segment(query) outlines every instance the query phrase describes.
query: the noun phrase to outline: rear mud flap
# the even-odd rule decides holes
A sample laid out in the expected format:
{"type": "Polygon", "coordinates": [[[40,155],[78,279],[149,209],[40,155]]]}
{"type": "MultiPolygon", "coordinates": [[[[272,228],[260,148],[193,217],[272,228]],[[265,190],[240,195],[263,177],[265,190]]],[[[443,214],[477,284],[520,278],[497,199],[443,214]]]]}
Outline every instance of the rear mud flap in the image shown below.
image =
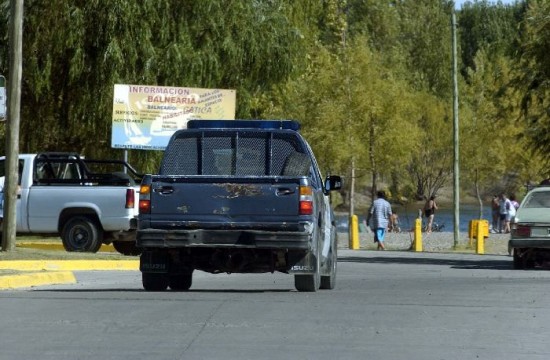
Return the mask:
{"type": "Polygon", "coordinates": [[[317,260],[315,255],[311,251],[306,253],[289,253],[288,258],[288,262],[290,266],[289,273],[292,274],[311,274],[315,273],[318,269],[316,269],[317,265],[317,260]]]}
{"type": "Polygon", "coordinates": [[[140,271],[148,273],[169,273],[169,258],[168,253],[164,252],[157,252],[147,251],[142,253],[140,257],[140,271]]]}

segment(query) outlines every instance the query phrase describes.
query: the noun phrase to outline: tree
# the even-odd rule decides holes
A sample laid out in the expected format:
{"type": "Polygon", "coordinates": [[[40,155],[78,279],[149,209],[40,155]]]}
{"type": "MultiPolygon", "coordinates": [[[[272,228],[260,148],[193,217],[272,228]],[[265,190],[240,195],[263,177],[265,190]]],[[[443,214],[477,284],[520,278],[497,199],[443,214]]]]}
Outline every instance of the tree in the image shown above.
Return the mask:
{"type": "Polygon", "coordinates": [[[522,10],[521,6],[517,4],[511,5],[504,5],[500,3],[494,4],[485,0],[472,3],[466,2],[458,13],[458,25],[462,65],[462,74],[467,76],[467,68],[475,69],[475,59],[479,50],[483,50],[491,58],[500,56],[513,57],[518,45],[518,35],[517,27],[522,15],[522,10]]]}
{"type": "Polygon", "coordinates": [[[498,111],[499,104],[507,97],[500,97],[496,94],[506,87],[509,70],[509,60],[503,56],[489,60],[488,53],[481,48],[474,60],[474,68],[469,70],[468,76],[469,82],[464,88],[462,125],[460,146],[462,150],[461,162],[462,166],[462,186],[475,195],[479,202],[481,218],[483,206],[483,198],[493,194],[499,194],[510,186],[507,180],[511,174],[508,171],[510,162],[518,148],[518,134],[521,130],[516,127],[511,120],[513,114],[498,111]]]}
{"type": "MultiPolygon", "coordinates": [[[[250,106],[253,95],[265,91],[275,84],[284,81],[293,73],[300,72],[306,58],[303,48],[316,34],[315,29],[302,21],[316,15],[320,6],[316,1],[308,0],[297,3],[284,0],[265,2],[233,1],[230,6],[223,2],[210,0],[184,3],[174,0],[114,0],[109,2],[98,0],[67,2],[56,0],[46,2],[30,0],[25,3],[24,75],[21,141],[23,151],[66,150],[82,152],[89,157],[111,157],[119,152],[109,147],[112,110],[113,85],[118,83],[236,89],[238,94],[237,117],[250,118],[255,110],[250,106]],[[38,128],[41,136],[36,136],[38,128]]],[[[154,151],[136,152],[129,154],[144,166],[143,170],[154,171],[160,155],[154,151]]],[[[0,61],[0,72],[7,68],[7,62],[3,57],[0,61]]]]}
{"type": "Polygon", "coordinates": [[[522,112],[522,119],[526,126],[526,137],[532,150],[539,154],[544,155],[550,151],[550,106],[550,60],[548,56],[550,49],[550,3],[546,1],[536,0],[527,1],[528,7],[522,25],[523,29],[520,53],[520,60],[515,71],[515,79],[511,82],[521,97],[520,107],[522,112]]]}
{"type": "Polygon", "coordinates": [[[419,141],[417,150],[414,154],[407,168],[410,175],[415,186],[415,191],[414,196],[418,199],[428,198],[432,196],[436,196],[438,192],[447,182],[451,174],[451,169],[453,156],[452,145],[452,126],[450,110],[448,104],[431,94],[427,93],[420,93],[415,97],[416,103],[416,107],[413,112],[414,118],[422,132],[419,141]]]}
{"type": "Polygon", "coordinates": [[[369,172],[371,176],[371,191],[375,192],[379,185],[379,176],[390,178],[395,171],[405,179],[406,170],[403,165],[409,163],[421,133],[410,115],[410,110],[413,100],[410,96],[407,82],[394,77],[390,69],[385,68],[375,52],[368,48],[366,38],[357,38],[350,42],[346,50],[346,56],[339,57],[321,45],[317,50],[308,71],[304,76],[291,81],[270,100],[271,111],[264,113],[266,117],[290,116],[301,121],[304,134],[310,142],[321,163],[321,167],[330,171],[350,174],[351,162],[351,153],[355,158],[361,173],[369,172]]]}

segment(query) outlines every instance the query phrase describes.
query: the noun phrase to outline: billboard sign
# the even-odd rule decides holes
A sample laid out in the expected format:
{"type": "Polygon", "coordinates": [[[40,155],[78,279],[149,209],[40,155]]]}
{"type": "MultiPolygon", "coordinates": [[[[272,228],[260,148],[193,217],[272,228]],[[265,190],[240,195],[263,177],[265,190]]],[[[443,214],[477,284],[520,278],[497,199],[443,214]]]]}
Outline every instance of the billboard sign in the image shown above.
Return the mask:
{"type": "Polygon", "coordinates": [[[185,128],[188,121],[194,119],[210,119],[235,120],[236,90],[230,90],[137,85],[124,85],[118,84],[114,86],[112,137],[111,144],[113,148],[131,149],[164,150],[171,136],[176,130],[185,128]]]}

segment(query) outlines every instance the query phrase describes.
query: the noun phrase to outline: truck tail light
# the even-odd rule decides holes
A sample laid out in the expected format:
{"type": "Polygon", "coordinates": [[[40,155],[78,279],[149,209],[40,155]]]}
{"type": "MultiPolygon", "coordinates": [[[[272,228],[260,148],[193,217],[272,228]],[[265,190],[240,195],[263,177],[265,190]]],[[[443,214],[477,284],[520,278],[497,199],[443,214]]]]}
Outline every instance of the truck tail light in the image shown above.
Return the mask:
{"type": "Polygon", "coordinates": [[[135,204],[135,191],[132,187],[132,189],[127,189],[126,192],[126,201],[125,208],[128,209],[133,209],[135,204]]]}
{"type": "Polygon", "coordinates": [[[514,232],[514,236],[521,237],[530,237],[531,235],[531,228],[530,226],[522,225],[517,225],[517,227],[513,230],[514,232]]]}
{"type": "Polygon", "coordinates": [[[311,187],[309,186],[300,186],[299,214],[302,215],[309,215],[313,214],[313,191],[311,187]]]}
{"type": "Polygon", "coordinates": [[[150,202],[151,196],[151,186],[149,185],[143,185],[143,183],[140,187],[139,206],[139,213],[141,214],[145,214],[150,213],[151,207],[151,200],[150,202]]]}

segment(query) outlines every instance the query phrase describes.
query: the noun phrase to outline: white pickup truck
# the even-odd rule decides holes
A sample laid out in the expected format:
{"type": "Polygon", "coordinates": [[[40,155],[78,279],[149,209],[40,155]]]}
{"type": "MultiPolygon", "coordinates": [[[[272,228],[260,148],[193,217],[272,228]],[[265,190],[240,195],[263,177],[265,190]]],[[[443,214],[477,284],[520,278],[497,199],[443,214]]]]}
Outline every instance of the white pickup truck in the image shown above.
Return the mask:
{"type": "MultiPolygon", "coordinates": [[[[74,153],[20,154],[19,159],[19,183],[16,213],[17,233],[61,237],[64,248],[68,251],[97,252],[103,243],[108,244],[112,243],[116,250],[125,255],[137,255],[141,253],[135,242],[138,210],[139,182],[141,177],[127,162],[116,160],[87,160],[74,153]],[[115,166],[117,171],[111,171],[115,166]]],[[[5,175],[5,156],[0,158],[0,195],[3,199],[3,191],[5,175]]],[[[3,218],[3,200],[0,209],[0,222],[3,218]]]]}

